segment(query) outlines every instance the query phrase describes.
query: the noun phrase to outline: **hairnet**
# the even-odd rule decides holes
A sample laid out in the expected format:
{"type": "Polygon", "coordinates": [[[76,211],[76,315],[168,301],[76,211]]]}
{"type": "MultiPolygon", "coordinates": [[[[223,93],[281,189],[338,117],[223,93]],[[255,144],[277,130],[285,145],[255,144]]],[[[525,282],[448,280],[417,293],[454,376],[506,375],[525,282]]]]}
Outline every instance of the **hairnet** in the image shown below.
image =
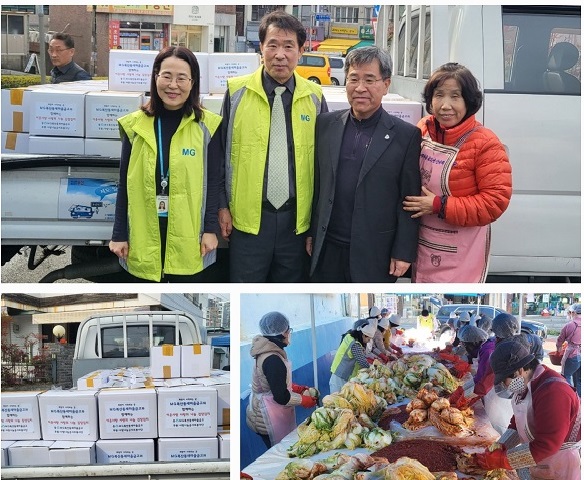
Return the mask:
{"type": "Polygon", "coordinates": [[[579,303],[575,303],[577,304],[573,304],[571,307],[572,312],[576,313],[577,315],[581,315],[581,304],[579,303]]]}
{"type": "Polygon", "coordinates": [[[361,331],[361,332],[369,337],[373,338],[377,329],[377,323],[376,319],[371,319],[365,324],[356,329],[361,331]]]}
{"type": "Polygon", "coordinates": [[[369,317],[376,317],[382,314],[381,313],[380,309],[376,306],[374,306],[370,308],[369,313],[369,317]]]}
{"type": "Polygon", "coordinates": [[[382,308],[381,311],[381,315],[384,315],[389,314],[389,310],[386,308],[382,308]]]}
{"type": "Polygon", "coordinates": [[[467,310],[460,313],[460,314],[458,317],[458,324],[460,325],[461,322],[470,322],[470,315],[467,310]]]}
{"type": "Polygon", "coordinates": [[[517,334],[520,332],[520,326],[519,322],[516,317],[508,313],[500,313],[493,319],[491,329],[494,333],[496,337],[501,338],[507,338],[517,334]]]}
{"type": "Polygon", "coordinates": [[[458,335],[461,341],[467,343],[477,343],[486,341],[489,335],[483,330],[473,325],[467,325],[462,327],[458,333],[458,335]]]}
{"type": "Polygon", "coordinates": [[[401,322],[402,318],[399,314],[395,313],[389,316],[389,322],[395,326],[397,326],[401,325],[401,322]]]}
{"type": "Polygon", "coordinates": [[[544,356],[544,352],[543,345],[541,338],[534,334],[528,333],[522,333],[514,338],[516,338],[523,342],[525,346],[529,349],[530,353],[534,355],[540,362],[543,361],[544,356]]]}
{"type": "Polygon", "coordinates": [[[488,315],[482,313],[477,321],[477,327],[478,327],[488,333],[492,328],[493,319],[488,315]]]}
{"type": "Polygon", "coordinates": [[[383,329],[387,329],[389,326],[389,317],[383,317],[379,320],[378,321],[378,326],[382,327],[383,329]]]}
{"type": "Polygon", "coordinates": [[[282,334],[286,332],[289,328],[289,321],[282,313],[278,312],[269,312],[262,317],[259,322],[260,330],[263,335],[270,336],[274,336],[282,334]]]}

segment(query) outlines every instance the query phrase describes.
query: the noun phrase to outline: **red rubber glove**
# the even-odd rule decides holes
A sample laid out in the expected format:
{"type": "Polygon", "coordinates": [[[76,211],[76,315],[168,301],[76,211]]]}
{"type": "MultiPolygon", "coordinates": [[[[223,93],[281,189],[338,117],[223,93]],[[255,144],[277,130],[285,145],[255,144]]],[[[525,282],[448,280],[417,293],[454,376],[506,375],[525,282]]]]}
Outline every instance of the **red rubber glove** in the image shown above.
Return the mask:
{"type": "Polygon", "coordinates": [[[404,355],[403,354],[403,350],[400,347],[396,346],[393,347],[395,352],[400,356],[404,355]]]}
{"type": "Polygon", "coordinates": [[[292,383],[292,385],[291,387],[293,392],[296,393],[301,394],[310,387],[292,383]]]}
{"type": "Polygon", "coordinates": [[[316,406],[317,400],[316,398],[309,396],[305,395],[301,395],[301,406],[305,408],[311,408],[316,406]]]}
{"type": "Polygon", "coordinates": [[[379,357],[384,363],[388,363],[390,360],[390,358],[386,355],[380,352],[379,357]]]}
{"type": "Polygon", "coordinates": [[[464,398],[464,390],[461,385],[449,396],[449,400],[451,404],[451,405],[455,405],[461,398],[464,398]]]}
{"type": "Polygon", "coordinates": [[[374,360],[368,357],[366,357],[366,361],[370,364],[373,364],[374,362],[374,360]]]}
{"type": "Polygon", "coordinates": [[[481,400],[482,396],[480,396],[478,395],[467,401],[467,405],[470,406],[474,405],[477,401],[481,400]]]}
{"type": "Polygon", "coordinates": [[[507,470],[511,470],[513,469],[509,463],[506,453],[506,448],[503,448],[495,450],[491,452],[487,451],[481,454],[476,454],[476,463],[483,469],[488,471],[502,468],[507,470]]]}

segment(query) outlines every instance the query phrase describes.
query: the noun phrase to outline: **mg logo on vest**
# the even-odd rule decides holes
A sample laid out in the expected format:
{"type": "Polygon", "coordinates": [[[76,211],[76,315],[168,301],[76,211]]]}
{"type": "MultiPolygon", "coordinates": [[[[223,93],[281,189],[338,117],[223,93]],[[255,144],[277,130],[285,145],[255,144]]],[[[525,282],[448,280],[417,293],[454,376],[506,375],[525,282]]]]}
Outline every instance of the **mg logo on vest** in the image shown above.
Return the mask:
{"type": "Polygon", "coordinates": [[[310,122],[310,115],[306,114],[302,114],[300,115],[301,121],[305,121],[310,122]]]}
{"type": "Polygon", "coordinates": [[[182,153],[183,156],[187,156],[186,155],[190,156],[194,156],[196,155],[196,151],[194,148],[188,149],[190,148],[183,148],[182,153]]]}

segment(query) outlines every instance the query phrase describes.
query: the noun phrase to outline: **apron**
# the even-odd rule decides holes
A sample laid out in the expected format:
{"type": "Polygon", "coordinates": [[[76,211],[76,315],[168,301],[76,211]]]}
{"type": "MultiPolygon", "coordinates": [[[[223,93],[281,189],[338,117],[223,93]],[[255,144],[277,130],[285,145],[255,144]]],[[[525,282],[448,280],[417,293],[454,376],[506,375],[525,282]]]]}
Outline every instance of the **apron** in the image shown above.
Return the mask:
{"type": "Polygon", "coordinates": [[[561,369],[562,375],[564,374],[565,364],[567,359],[571,356],[574,351],[580,353],[581,347],[581,345],[572,342],[572,338],[574,337],[574,332],[571,337],[567,341],[567,346],[562,357],[561,362],[561,369]]]}
{"type": "MultiPolygon", "coordinates": [[[[580,480],[580,442],[575,440],[580,426],[580,411],[568,440],[561,446],[559,451],[535,466],[529,468],[532,480],[580,480]]],[[[522,443],[528,443],[534,439],[530,430],[529,423],[533,424],[531,381],[528,385],[528,392],[526,397],[519,404],[513,398],[512,405],[518,434],[522,443]]],[[[552,377],[542,383],[539,388],[547,383],[559,381],[564,383],[565,379],[552,377]]],[[[543,367],[539,366],[535,369],[534,379],[540,376],[544,372],[543,367]]]]}
{"type": "MultiPolygon", "coordinates": [[[[420,220],[417,260],[414,265],[412,281],[416,283],[483,283],[486,279],[490,246],[490,226],[462,227],[450,224],[436,215],[423,215],[420,220]]],[[[448,179],[460,148],[475,128],[463,135],[454,146],[447,146],[433,141],[428,137],[423,138],[420,159],[420,166],[422,185],[441,196],[450,194],[448,179]]]]}
{"type": "Polygon", "coordinates": [[[495,388],[493,386],[482,399],[486,413],[494,429],[501,435],[508,429],[511,417],[513,416],[513,409],[511,400],[499,397],[495,392],[495,388]]]}
{"type": "MultiPolygon", "coordinates": [[[[267,429],[271,444],[275,445],[281,441],[285,436],[297,427],[296,422],[295,407],[291,405],[280,405],[274,400],[271,392],[254,394],[258,397],[261,412],[267,429]]],[[[288,372],[292,371],[290,361],[282,359],[286,366],[288,372]]]]}

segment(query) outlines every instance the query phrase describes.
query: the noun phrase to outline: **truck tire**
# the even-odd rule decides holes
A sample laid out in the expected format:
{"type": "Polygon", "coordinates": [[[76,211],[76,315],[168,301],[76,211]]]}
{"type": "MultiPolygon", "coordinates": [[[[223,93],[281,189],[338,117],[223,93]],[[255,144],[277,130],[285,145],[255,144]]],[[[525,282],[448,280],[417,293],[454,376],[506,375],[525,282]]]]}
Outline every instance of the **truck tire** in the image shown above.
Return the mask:
{"type": "Polygon", "coordinates": [[[102,246],[98,247],[84,246],[71,246],[71,264],[78,264],[92,262],[96,261],[100,259],[107,258],[115,255],[109,250],[109,247],[102,246]]]}
{"type": "Polygon", "coordinates": [[[20,250],[23,246],[21,245],[4,245],[1,249],[1,265],[3,266],[11,260],[20,250]]]}

